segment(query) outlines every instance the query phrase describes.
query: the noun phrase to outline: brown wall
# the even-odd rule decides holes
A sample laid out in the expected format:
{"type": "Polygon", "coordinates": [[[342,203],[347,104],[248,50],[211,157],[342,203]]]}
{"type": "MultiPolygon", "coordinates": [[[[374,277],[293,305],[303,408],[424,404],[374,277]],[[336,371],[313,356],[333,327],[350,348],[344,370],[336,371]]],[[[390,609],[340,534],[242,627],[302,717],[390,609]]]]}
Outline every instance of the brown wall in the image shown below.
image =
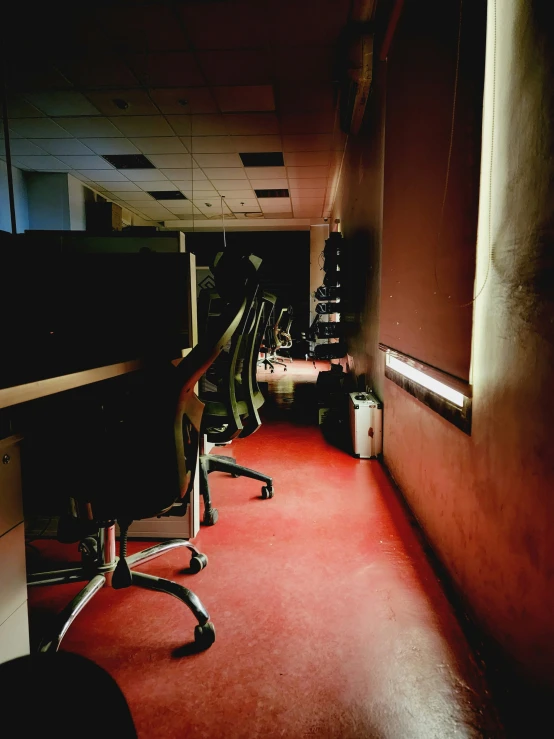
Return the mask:
{"type": "Polygon", "coordinates": [[[378,348],[379,333],[383,175],[386,65],[380,63],[374,70],[372,89],[362,130],[358,136],[350,138],[347,147],[332,220],[339,219],[347,253],[346,278],[343,288],[345,294],[342,300],[345,304],[341,317],[349,333],[349,351],[354,360],[354,370],[357,375],[364,375],[379,397],[383,396],[384,369],[381,353],[378,348]]]}
{"type": "MultiPolygon", "coordinates": [[[[379,315],[367,311],[363,330],[353,343],[359,365],[370,367],[376,385],[382,388],[385,411],[384,460],[478,622],[528,676],[554,686],[554,532],[554,457],[552,447],[554,341],[553,250],[554,157],[552,59],[554,36],[543,1],[502,0],[493,14],[494,0],[489,2],[476,288],[478,295],[474,305],[471,379],[474,391],[472,436],[467,436],[391,382],[383,379],[376,348],[379,315]],[[492,108],[494,99],[494,140],[492,108]]],[[[353,155],[351,150],[343,176],[342,199],[338,204],[344,233],[367,233],[366,252],[378,263],[378,217],[371,206],[359,207],[350,204],[368,193],[359,182],[364,153],[353,155]]],[[[369,304],[378,292],[378,280],[370,270],[368,280],[369,304]]],[[[368,141],[362,146],[370,153],[374,144],[368,141]]]]}

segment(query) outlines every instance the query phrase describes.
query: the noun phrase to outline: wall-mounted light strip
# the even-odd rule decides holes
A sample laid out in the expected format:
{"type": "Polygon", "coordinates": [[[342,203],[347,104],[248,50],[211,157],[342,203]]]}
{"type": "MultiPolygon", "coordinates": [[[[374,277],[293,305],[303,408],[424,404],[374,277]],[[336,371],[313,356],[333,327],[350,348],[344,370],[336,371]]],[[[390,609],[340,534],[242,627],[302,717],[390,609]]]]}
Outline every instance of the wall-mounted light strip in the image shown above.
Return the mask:
{"type": "Polygon", "coordinates": [[[464,395],[416,368],[406,363],[389,353],[386,353],[386,364],[392,369],[413,381],[451,402],[460,408],[464,407],[464,395]]]}
{"type": "Polygon", "coordinates": [[[385,377],[400,387],[435,412],[467,434],[471,436],[472,414],[472,388],[470,384],[462,380],[384,344],[380,343],[378,348],[385,353],[385,377]]]}

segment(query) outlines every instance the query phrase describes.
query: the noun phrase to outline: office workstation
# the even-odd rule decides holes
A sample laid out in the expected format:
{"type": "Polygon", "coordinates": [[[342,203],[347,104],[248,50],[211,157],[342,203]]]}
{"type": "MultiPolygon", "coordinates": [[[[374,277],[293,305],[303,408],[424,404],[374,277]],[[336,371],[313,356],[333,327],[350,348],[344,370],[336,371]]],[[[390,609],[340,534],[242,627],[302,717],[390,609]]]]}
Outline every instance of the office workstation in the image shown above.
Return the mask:
{"type": "Polygon", "coordinates": [[[551,575],[552,472],[549,453],[552,401],[548,388],[554,364],[549,273],[552,137],[549,122],[552,35],[543,1],[318,0],[113,2],[89,6],[67,2],[34,10],[13,4],[4,17],[0,159],[0,679],[4,706],[0,734],[37,736],[53,720],[61,737],[100,728],[92,707],[104,705],[108,732],[157,739],[194,735],[210,737],[507,737],[542,736],[554,687],[551,575]]]}

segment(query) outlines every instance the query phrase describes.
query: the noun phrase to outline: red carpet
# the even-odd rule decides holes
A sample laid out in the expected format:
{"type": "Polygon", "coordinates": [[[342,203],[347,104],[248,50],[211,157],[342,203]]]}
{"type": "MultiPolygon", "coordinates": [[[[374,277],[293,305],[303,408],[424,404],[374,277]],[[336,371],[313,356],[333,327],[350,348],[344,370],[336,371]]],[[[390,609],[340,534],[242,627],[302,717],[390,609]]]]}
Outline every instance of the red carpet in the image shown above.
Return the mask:
{"type": "MultiPolygon", "coordinates": [[[[327,443],[316,425],[307,425],[305,411],[309,404],[315,373],[311,363],[298,362],[286,372],[262,373],[273,391],[273,400],[265,405],[268,419],[256,434],[227,448],[242,464],[274,474],[275,498],[261,501],[259,482],[214,473],[210,477],[214,503],[220,514],[218,525],[201,531],[196,543],[210,557],[207,569],[194,576],[179,574],[189,561],[182,549],[144,565],[144,571],[174,579],[192,588],[206,604],[217,630],[217,641],[208,652],[191,655],[179,649],[192,639],[194,620],[182,603],[165,595],[135,589],[101,592],[76,620],[63,641],[63,648],[89,657],[112,673],[127,697],[140,737],[229,737],[286,737],[432,739],[502,736],[462,632],[386,475],[377,461],[357,460],[327,443]]],[[[31,589],[30,602],[36,617],[61,609],[78,585],[31,589]]],[[[109,721],[101,705],[92,707],[87,720],[109,721]]],[[[68,547],[48,542],[47,552],[66,552],[68,547]]]]}

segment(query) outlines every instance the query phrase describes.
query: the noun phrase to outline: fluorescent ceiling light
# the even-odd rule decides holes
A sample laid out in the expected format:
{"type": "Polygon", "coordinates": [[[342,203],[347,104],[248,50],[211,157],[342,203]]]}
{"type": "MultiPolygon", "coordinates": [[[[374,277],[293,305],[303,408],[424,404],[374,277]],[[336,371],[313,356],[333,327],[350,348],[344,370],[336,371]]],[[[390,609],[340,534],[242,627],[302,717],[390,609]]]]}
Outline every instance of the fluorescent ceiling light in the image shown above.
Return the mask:
{"type": "Polygon", "coordinates": [[[392,369],[428,389],[459,407],[463,409],[464,403],[464,395],[412,366],[406,363],[387,352],[386,357],[386,364],[392,369]]]}

